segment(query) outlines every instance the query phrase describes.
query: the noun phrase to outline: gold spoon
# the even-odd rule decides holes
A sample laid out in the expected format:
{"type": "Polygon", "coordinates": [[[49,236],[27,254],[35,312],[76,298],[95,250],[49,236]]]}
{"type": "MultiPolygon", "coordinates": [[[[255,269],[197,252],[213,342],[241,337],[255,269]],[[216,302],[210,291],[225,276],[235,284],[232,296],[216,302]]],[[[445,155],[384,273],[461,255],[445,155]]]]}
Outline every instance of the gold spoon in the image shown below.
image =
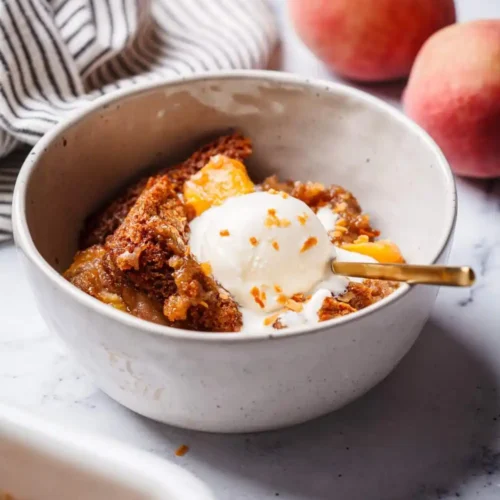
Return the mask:
{"type": "Polygon", "coordinates": [[[469,267],[452,267],[433,265],[386,264],[378,263],[367,263],[341,262],[334,260],[331,263],[331,267],[334,273],[345,276],[396,281],[401,281],[410,284],[422,284],[448,286],[455,286],[468,287],[473,285],[475,281],[475,275],[473,270],[469,267]]]}

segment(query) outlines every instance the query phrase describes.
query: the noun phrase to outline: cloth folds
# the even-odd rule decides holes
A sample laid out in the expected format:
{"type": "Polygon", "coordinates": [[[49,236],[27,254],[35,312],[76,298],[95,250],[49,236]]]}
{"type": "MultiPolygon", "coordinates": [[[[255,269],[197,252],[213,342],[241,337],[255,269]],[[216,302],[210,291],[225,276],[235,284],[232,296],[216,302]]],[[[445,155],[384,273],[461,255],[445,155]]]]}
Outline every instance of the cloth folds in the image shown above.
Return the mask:
{"type": "MultiPolygon", "coordinates": [[[[267,66],[277,35],[273,16],[266,0],[0,0],[0,159],[22,144],[34,145],[48,130],[74,111],[99,96],[146,81],[151,82],[186,74],[221,70],[263,68],[267,66]]],[[[0,169],[0,241],[11,238],[10,206],[16,169],[7,166],[0,169]]]]}

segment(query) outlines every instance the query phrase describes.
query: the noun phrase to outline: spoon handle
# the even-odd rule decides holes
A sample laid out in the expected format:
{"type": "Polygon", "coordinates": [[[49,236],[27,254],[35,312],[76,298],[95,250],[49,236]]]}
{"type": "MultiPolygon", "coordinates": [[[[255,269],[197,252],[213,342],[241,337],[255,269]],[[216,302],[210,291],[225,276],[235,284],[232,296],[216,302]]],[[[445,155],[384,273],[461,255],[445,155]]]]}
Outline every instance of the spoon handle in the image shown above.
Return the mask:
{"type": "Polygon", "coordinates": [[[423,284],[447,286],[456,286],[467,287],[472,286],[475,280],[475,275],[473,270],[468,267],[452,267],[433,265],[386,264],[378,263],[368,263],[340,262],[334,260],[331,265],[333,272],[340,275],[363,278],[376,279],[406,282],[410,284],[423,284]]]}

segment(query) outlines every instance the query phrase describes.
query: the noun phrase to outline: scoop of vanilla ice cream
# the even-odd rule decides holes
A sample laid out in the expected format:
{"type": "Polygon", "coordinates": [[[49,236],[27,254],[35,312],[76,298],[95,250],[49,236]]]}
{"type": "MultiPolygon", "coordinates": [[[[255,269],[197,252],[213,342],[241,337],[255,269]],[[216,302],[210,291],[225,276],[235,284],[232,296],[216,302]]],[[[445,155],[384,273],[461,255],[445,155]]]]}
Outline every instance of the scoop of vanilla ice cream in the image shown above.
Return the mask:
{"type": "Polygon", "coordinates": [[[335,254],[321,221],[305,203],[284,193],[256,192],[227,199],[222,205],[210,208],[191,222],[190,249],[199,262],[209,264],[215,278],[234,298],[241,306],[263,312],[271,312],[283,307],[283,297],[289,297],[296,293],[307,293],[324,278],[330,260],[335,254]]]}

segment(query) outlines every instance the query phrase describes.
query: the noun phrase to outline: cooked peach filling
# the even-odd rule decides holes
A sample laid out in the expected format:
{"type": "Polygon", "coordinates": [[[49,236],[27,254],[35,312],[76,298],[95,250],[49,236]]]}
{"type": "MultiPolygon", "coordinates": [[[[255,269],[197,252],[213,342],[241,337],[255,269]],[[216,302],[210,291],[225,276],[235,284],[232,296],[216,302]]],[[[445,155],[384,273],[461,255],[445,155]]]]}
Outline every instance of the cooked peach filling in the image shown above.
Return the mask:
{"type": "Polygon", "coordinates": [[[249,177],[245,167],[241,162],[223,155],[217,155],[212,157],[208,163],[197,173],[184,183],[184,196],[185,202],[193,207],[197,215],[199,215],[209,208],[213,206],[219,205],[229,197],[250,193],[255,190],[255,186],[249,177]]]}
{"type": "Polygon", "coordinates": [[[381,263],[403,263],[404,260],[398,246],[390,240],[379,240],[374,242],[365,241],[350,243],[346,243],[342,245],[342,248],[349,251],[369,256],[381,263]]]}

